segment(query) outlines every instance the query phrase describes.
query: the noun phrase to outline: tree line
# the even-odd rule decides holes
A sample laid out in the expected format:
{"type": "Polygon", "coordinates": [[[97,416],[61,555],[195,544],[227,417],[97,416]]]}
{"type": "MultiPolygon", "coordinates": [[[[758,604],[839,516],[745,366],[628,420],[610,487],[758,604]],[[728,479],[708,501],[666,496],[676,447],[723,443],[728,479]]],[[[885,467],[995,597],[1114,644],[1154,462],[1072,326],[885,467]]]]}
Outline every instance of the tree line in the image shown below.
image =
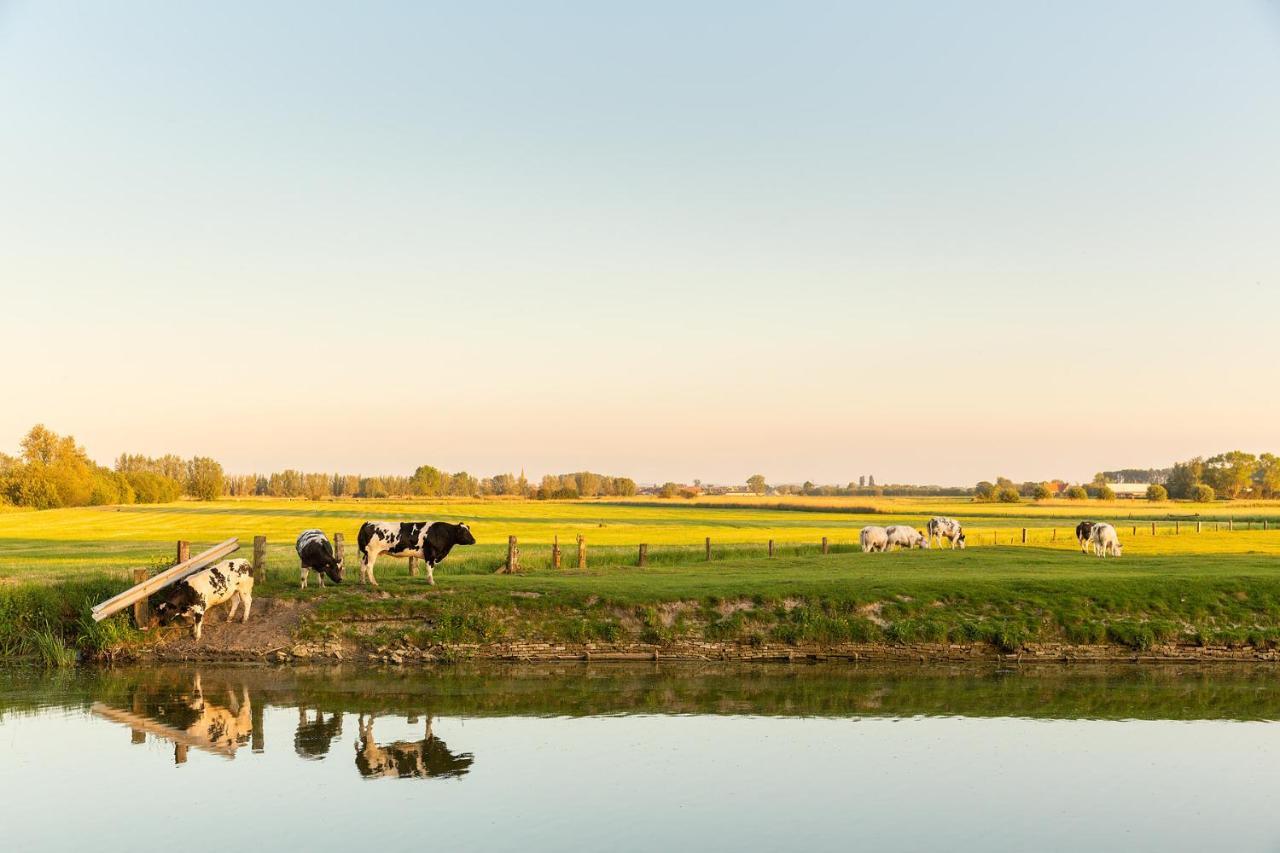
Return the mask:
{"type": "Polygon", "coordinates": [[[186,460],[170,454],[156,459],[125,454],[118,459],[114,468],[97,465],[71,436],[61,436],[42,425],[35,425],[20,442],[20,453],[17,457],[0,453],[0,502],[39,509],[73,506],[169,502],[184,496],[210,501],[223,493],[223,473],[221,465],[211,458],[198,456],[186,460]]]}
{"type": "Polygon", "coordinates": [[[477,477],[465,472],[450,473],[429,465],[419,466],[412,475],[367,476],[356,474],[304,472],[292,469],[266,474],[228,475],[218,461],[202,455],[185,459],[172,453],[156,457],[123,452],[110,468],[95,463],[73,437],[60,435],[38,424],[21,441],[18,457],[0,453],[0,503],[40,509],[80,506],[172,502],[182,497],[211,501],[223,496],[264,496],[319,499],[348,497],[371,498],[427,496],[432,497],[470,497],[509,496],[539,499],[568,499],[635,495],[638,487],[631,478],[584,471],[544,476],[535,487],[522,473],[477,477]]]}

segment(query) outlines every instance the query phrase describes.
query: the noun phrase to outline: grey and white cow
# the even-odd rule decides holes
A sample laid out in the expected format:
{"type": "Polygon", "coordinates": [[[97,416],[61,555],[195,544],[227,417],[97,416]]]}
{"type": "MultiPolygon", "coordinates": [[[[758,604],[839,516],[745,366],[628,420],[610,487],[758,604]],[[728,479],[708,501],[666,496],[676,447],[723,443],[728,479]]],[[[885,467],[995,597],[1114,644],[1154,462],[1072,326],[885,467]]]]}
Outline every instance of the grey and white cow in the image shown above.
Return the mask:
{"type": "Polygon", "coordinates": [[[361,582],[378,586],[373,570],[377,557],[383,554],[399,558],[418,557],[426,563],[428,584],[434,585],[433,571],[435,566],[444,559],[455,545],[474,545],[476,541],[466,523],[455,524],[444,522],[365,522],[360,528],[357,541],[361,564],[361,582]]]}
{"type": "Polygon", "coordinates": [[[1099,523],[1093,525],[1089,535],[1089,541],[1096,556],[1104,558],[1109,555],[1119,558],[1122,554],[1122,547],[1115,527],[1108,523],[1099,523]]]}
{"type": "Polygon", "coordinates": [[[960,522],[955,519],[946,517],[932,517],[927,524],[928,537],[931,544],[936,540],[940,548],[944,539],[948,540],[952,549],[964,549],[966,545],[965,536],[960,522]]]}
{"type": "Polygon", "coordinates": [[[334,556],[334,548],[324,532],[318,529],[308,529],[299,534],[295,546],[300,562],[300,589],[306,589],[310,572],[315,571],[318,576],[318,583],[323,588],[326,575],[335,583],[342,583],[344,573],[343,560],[334,556]]]}
{"type": "Polygon", "coordinates": [[[179,620],[192,622],[192,637],[198,642],[201,638],[203,621],[208,610],[227,601],[231,602],[226,621],[230,622],[235,615],[238,606],[243,605],[242,622],[247,622],[251,610],[254,580],[251,563],[245,559],[230,559],[198,571],[165,590],[165,599],[156,607],[156,617],[160,625],[167,625],[179,620]]]}
{"type": "Polygon", "coordinates": [[[867,526],[861,529],[859,539],[862,553],[882,552],[887,550],[889,542],[886,528],[879,526],[867,526]]]}
{"type": "Polygon", "coordinates": [[[888,550],[893,550],[896,546],[909,549],[916,548],[928,549],[930,545],[927,537],[920,531],[908,525],[895,525],[885,528],[888,540],[888,550]]]}

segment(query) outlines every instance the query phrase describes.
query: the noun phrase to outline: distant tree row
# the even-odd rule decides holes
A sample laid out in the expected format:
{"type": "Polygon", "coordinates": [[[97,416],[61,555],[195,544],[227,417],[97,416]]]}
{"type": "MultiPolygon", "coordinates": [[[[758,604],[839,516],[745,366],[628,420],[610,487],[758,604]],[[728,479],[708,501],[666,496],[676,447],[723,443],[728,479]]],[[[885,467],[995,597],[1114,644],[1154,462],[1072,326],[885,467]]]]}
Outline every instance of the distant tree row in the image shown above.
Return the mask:
{"type": "Polygon", "coordinates": [[[42,425],[35,425],[20,442],[20,455],[15,457],[0,453],[0,502],[39,509],[95,505],[169,502],[183,495],[210,501],[223,492],[223,473],[220,464],[206,457],[195,457],[185,460],[171,454],[158,459],[124,454],[117,461],[114,470],[94,463],[72,436],[61,436],[42,425]]]}
{"type": "Polygon", "coordinates": [[[569,499],[582,497],[625,496],[635,495],[636,485],[632,479],[585,472],[544,476],[539,486],[534,487],[523,474],[504,473],[480,479],[466,472],[450,473],[430,465],[421,465],[410,476],[394,475],[370,476],[335,473],[310,473],[289,469],[267,475],[255,474],[227,476],[225,494],[232,496],[252,495],[312,499],[351,497],[368,498],[403,497],[471,497],[508,496],[543,499],[569,499]]]}
{"type": "MultiPolygon", "coordinates": [[[[757,495],[771,494],[780,495],[829,496],[861,496],[866,497],[889,496],[967,496],[971,491],[963,487],[946,487],[934,485],[890,484],[877,486],[874,476],[860,476],[858,482],[850,482],[844,486],[828,484],[822,485],[809,481],[799,484],[782,483],[770,485],[763,474],[754,474],[746,479],[746,490],[757,495]]],[[[668,486],[682,488],[673,483],[665,485],[659,493],[665,492],[668,486]]]]}

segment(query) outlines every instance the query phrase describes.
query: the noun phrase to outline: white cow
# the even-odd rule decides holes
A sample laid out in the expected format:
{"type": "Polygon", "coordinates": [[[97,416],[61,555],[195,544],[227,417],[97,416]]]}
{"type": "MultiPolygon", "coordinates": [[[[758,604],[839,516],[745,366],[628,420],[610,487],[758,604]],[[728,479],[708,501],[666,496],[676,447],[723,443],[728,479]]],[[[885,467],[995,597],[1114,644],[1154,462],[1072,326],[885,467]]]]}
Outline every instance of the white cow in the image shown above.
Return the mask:
{"type": "Polygon", "coordinates": [[[1122,553],[1122,547],[1115,527],[1108,523],[1098,523],[1091,528],[1089,541],[1094,550],[1096,556],[1104,558],[1109,554],[1118,558],[1122,553]]]}
{"type": "Polygon", "coordinates": [[[860,532],[860,543],[863,553],[886,551],[888,547],[888,537],[886,529],[880,526],[865,526],[860,532]]]}
{"type": "Polygon", "coordinates": [[[928,549],[930,545],[927,537],[918,530],[908,525],[893,525],[885,529],[888,540],[888,550],[892,550],[895,546],[909,549],[916,548],[928,549]]]}
{"type": "Polygon", "coordinates": [[[966,546],[965,535],[959,522],[955,519],[944,517],[933,517],[927,524],[928,537],[931,544],[936,539],[940,548],[944,539],[949,541],[952,549],[959,548],[963,550],[966,546]]]}

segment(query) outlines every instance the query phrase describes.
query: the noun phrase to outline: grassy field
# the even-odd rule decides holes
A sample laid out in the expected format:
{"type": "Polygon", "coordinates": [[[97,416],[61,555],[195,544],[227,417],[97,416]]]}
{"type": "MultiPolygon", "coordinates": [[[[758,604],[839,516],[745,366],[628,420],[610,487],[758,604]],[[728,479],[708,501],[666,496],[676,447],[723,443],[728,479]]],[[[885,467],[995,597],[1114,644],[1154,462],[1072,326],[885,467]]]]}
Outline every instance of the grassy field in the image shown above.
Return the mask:
{"type": "Polygon", "coordinates": [[[734,501],[616,502],[321,502],[253,500],[0,514],[0,653],[31,652],[33,630],[56,633],[90,651],[127,639],[127,625],[90,626],[82,617],[89,603],[126,586],[126,568],[170,561],[176,538],[190,539],[194,550],[229,536],[268,536],[268,580],[258,595],[308,599],[318,605],[306,629],[317,638],[349,633],[351,620],[392,620],[372,642],[408,642],[422,647],[529,637],[575,641],[638,641],[659,644],[689,637],[775,643],[986,641],[1008,650],[1030,641],[1111,643],[1139,649],[1166,642],[1274,647],[1280,642],[1280,503],[1224,506],[1072,503],[1010,507],[932,500],[881,500],[865,507],[855,499],[789,501],[784,505],[742,505],[734,501]],[[338,589],[298,591],[293,541],[298,530],[314,526],[345,533],[353,578],[355,533],[363,519],[469,520],[480,545],[455,551],[437,572],[437,589],[408,576],[405,561],[383,560],[377,568],[385,598],[349,582],[338,589]],[[922,523],[934,513],[964,518],[972,545],[968,550],[862,555],[852,545],[864,524],[922,523]],[[1125,544],[1125,557],[1106,561],[1080,555],[1071,531],[1079,517],[1115,520],[1125,544]],[[493,574],[505,556],[507,535],[519,536],[524,572],[517,577],[493,574]],[[578,533],[589,541],[589,569],[574,569],[578,533]],[[549,568],[552,536],[559,536],[566,569],[549,568]],[[650,567],[635,568],[636,543],[650,544],[650,567]],[[713,562],[705,562],[702,542],[713,538],[713,562]],[[780,542],[775,559],[766,558],[764,542],[780,542]],[[820,537],[830,537],[832,554],[819,553],[820,537]]]}
{"type": "MultiPolygon", "coordinates": [[[[1123,501],[1106,504],[1067,501],[1012,505],[977,504],[953,499],[762,498],[685,501],[323,501],[258,499],[0,513],[0,584],[26,580],[41,582],[123,576],[128,568],[167,560],[177,539],[191,540],[194,549],[237,535],[246,546],[256,534],[267,536],[272,577],[294,563],[293,543],[299,530],[314,527],[345,534],[353,558],[357,528],[366,519],[469,521],[480,544],[457,551],[440,570],[441,575],[489,572],[504,558],[508,535],[518,536],[527,568],[547,567],[553,536],[568,555],[578,534],[586,537],[591,565],[623,565],[634,561],[638,543],[649,544],[651,562],[696,561],[702,556],[705,538],[711,536],[716,559],[762,553],[764,544],[772,538],[789,553],[807,553],[826,535],[837,552],[855,545],[859,529],[866,524],[910,523],[920,527],[931,515],[951,515],[965,522],[971,548],[1021,543],[1021,528],[1028,528],[1028,544],[1065,550],[1075,547],[1072,530],[1080,518],[1108,519],[1118,524],[1128,554],[1280,554],[1280,502],[1201,505],[1123,501]],[[1196,519],[1202,521],[1202,534],[1193,536],[1196,519]],[[1158,536],[1152,537],[1149,524],[1156,520],[1158,536]],[[1235,532],[1226,532],[1228,519],[1234,519],[1235,532]],[[1175,519],[1182,535],[1172,536],[1175,519]]],[[[404,572],[403,561],[386,561],[390,573],[404,572]]]]}

